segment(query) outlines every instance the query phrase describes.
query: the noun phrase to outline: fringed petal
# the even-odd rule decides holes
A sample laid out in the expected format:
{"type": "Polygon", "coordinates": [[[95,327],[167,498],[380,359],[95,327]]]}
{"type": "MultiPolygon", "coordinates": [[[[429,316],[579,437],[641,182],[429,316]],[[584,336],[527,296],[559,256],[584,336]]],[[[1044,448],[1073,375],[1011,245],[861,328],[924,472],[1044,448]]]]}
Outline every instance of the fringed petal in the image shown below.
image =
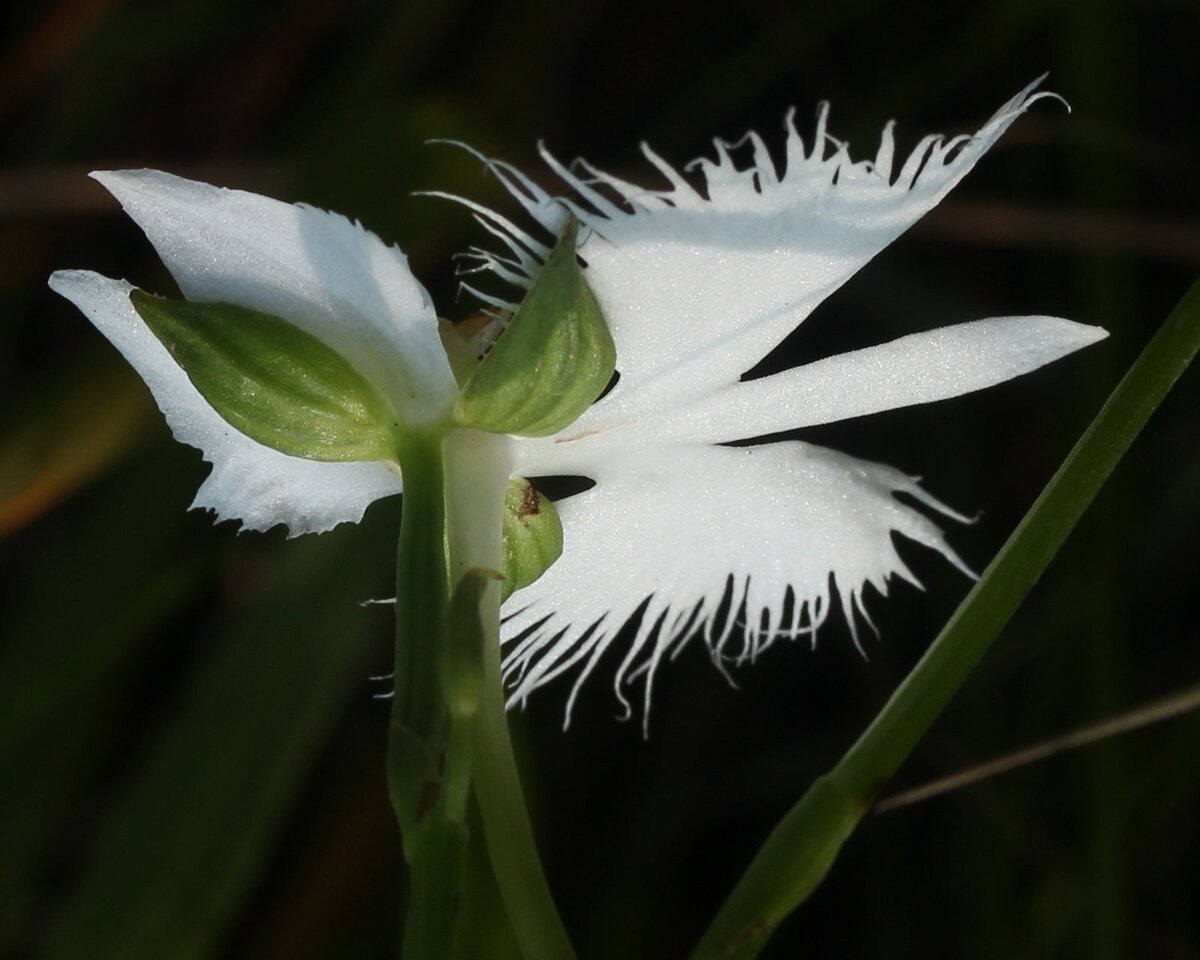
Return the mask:
{"type": "Polygon", "coordinates": [[[630,682],[642,679],[644,709],[648,711],[653,676],[660,663],[693,636],[702,636],[714,660],[722,667],[752,662],[780,637],[811,640],[835,603],[841,607],[856,636],[860,618],[866,622],[861,597],[868,583],[884,594],[893,575],[918,583],[896,551],[891,534],[898,533],[934,549],[969,574],[931,519],[895,498],[901,492],[961,521],[898,470],[802,443],[790,442],[747,448],[682,446],[665,453],[653,447],[610,452],[595,474],[597,486],[557,504],[564,530],[564,554],[540,580],[511,596],[504,612],[505,667],[513,703],[522,703],[534,690],[567,672],[576,676],[566,718],[581,684],[605,654],[616,664],[615,693],[627,707],[630,682]],[[610,652],[613,640],[635,613],[641,617],[627,649],[610,652]]]}
{"type": "Polygon", "coordinates": [[[219,519],[239,519],[247,530],[265,530],[277,524],[287,525],[290,535],[325,531],[342,522],[357,522],[371,501],[400,492],[400,479],[396,472],[381,462],[343,463],[312,461],[289,456],[260,444],[234,429],[207,404],[182,370],[133,309],[128,296],[133,286],[86,271],[60,271],[51,276],[50,287],[76,305],[125,357],[146,382],[177,440],[199,449],[214,468],[198,492],[193,507],[211,509],[219,519]]]}

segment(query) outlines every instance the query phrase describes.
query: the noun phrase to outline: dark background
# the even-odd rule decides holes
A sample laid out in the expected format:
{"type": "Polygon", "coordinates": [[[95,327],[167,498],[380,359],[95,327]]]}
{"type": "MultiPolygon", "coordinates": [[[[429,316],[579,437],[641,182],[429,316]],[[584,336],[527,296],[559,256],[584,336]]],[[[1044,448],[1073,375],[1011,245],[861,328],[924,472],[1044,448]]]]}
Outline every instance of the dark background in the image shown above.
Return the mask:
{"type": "MultiPolygon", "coordinates": [[[[381,769],[388,704],[373,698],[391,653],[389,612],[356,601],[388,594],[398,503],[377,503],[362,524],[319,537],[245,534],[185,510],[206,469],[195,451],[173,443],[140,382],[78,313],[44,287],[53,268],[88,267],[164,293],[173,286],[142,236],[86,171],[144,165],[342,210],[402,247],[447,316],[461,316],[450,255],[484,238],[462,209],[411,192],[433,187],[505,204],[476,161],[426,139],[454,137],[536,172],[536,139],[633,180],[649,176],[635,149],[642,137],[677,164],[753,127],[778,146],[783,111],[795,104],[806,137],[817,101],[832,100],[831,131],[870,157],[884,121],[897,117],[902,148],[929,131],[967,132],[1043,70],[1075,112],[1045,101],[1019,122],[944,205],[823,305],[772,361],[783,364],[979,316],[1045,312],[1108,327],[1111,339],[1033,376],[974,396],[804,432],[803,437],[921,474],[932,493],[981,518],[950,540],[977,569],[993,555],[1117,380],[1196,274],[1200,253],[1197,35],[1200,19],[1188,0],[945,4],[751,2],[705,11],[689,3],[443,3],[57,0],[8,8],[0,55],[0,958],[307,960],[392,956],[401,877],[381,769]]],[[[883,639],[868,638],[865,662],[833,617],[816,650],[781,643],[729,688],[697,645],[658,676],[649,740],[619,712],[601,668],[561,731],[567,685],[544,691],[515,723],[550,880],[583,957],[681,957],[773,823],[862,730],[965,593],[969,584],[935,556],[909,544],[904,554],[928,588],[867,598],[883,639]]],[[[917,807],[866,818],[817,894],[785,924],[764,957],[1200,957],[1199,717],[1193,716],[1049,761],[917,807]]],[[[1200,673],[1196,620],[1200,378],[1193,369],[1168,399],[1034,593],[896,781],[910,786],[1192,684],[1200,673]]],[[[487,956],[510,956],[499,933],[487,956]]]]}

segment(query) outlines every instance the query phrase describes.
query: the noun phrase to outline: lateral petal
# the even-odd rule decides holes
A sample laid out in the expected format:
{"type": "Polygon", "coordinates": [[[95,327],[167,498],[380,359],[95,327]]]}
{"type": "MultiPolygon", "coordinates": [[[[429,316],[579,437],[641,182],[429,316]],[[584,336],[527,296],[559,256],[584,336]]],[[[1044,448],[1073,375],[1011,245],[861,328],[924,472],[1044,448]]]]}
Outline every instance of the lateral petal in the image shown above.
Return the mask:
{"type": "Polygon", "coordinates": [[[208,405],[178,365],[137,314],[128,298],[133,286],[86,271],[59,271],[52,275],[49,286],[77,306],[134,367],[150,389],[177,440],[198,448],[214,468],[202,485],[192,506],[212,510],[220,520],[237,519],[248,529],[261,530],[285,523],[291,535],[326,531],[341,522],[357,522],[372,501],[401,491],[398,473],[382,462],[341,463],[312,461],[289,456],[262,445],[234,429],[208,405]]]}
{"type": "Polygon", "coordinates": [[[443,416],[455,393],[455,382],[438,336],[436,314],[427,294],[409,270],[405,256],[360,225],[339,215],[303,205],[289,204],[243,191],[220,188],[149,169],[93,173],[144,231],[188,299],[230,302],[279,316],[332,346],[384,390],[404,418],[415,425],[443,416]]]}
{"type": "Polygon", "coordinates": [[[614,430],[614,440],[651,439],[656,442],[730,442],[950,398],[983,389],[1030,372],[1107,336],[1106,330],[1053,317],[1001,317],[954,325],[902,337],[880,345],[843,353],[759,379],[736,383],[678,409],[651,416],[629,428],[614,430]]]}
{"type": "Polygon", "coordinates": [[[893,574],[918,583],[897,553],[891,534],[896,532],[934,549],[969,574],[931,519],[893,496],[900,492],[961,521],[900,471],[804,443],[789,442],[744,448],[683,446],[669,450],[636,447],[610,453],[596,472],[597,486],[557,504],[565,536],[562,556],[541,579],[510,597],[502,630],[512,702],[521,703],[537,688],[568,671],[576,675],[566,717],[581,685],[611,647],[622,627],[640,610],[642,619],[627,648],[611,653],[618,658],[614,686],[626,708],[629,682],[643,677],[645,705],[648,710],[653,676],[665,656],[674,654],[691,636],[701,634],[718,666],[752,661],[779,637],[813,639],[836,599],[854,631],[867,583],[884,593],[893,574]]]}

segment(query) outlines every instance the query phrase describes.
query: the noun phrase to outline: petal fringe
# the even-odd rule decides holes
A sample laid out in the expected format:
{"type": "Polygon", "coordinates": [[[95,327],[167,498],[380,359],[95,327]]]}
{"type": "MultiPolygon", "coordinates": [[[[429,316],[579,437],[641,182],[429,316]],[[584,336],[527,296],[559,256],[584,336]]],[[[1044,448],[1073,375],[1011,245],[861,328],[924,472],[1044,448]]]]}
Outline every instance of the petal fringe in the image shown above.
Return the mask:
{"type": "Polygon", "coordinates": [[[639,619],[616,670],[614,689],[627,714],[631,711],[628,687],[641,680],[643,716],[648,716],[655,672],[665,657],[676,655],[691,637],[700,636],[720,668],[752,663],[780,638],[813,641],[835,603],[841,607],[857,644],[859,621],[870,624],[861,600],[868,583],[884,595],[893,575],[920,586],[895,549],[894,532],[934,549],[966,574],[972,575],[930,518],[894,497],[902,492],[959,520],[901,471],[803,443],[789,442],[748,448],[682,446],[665,453],[657,448],[632,448],[608,455],[593,488],[557,504],[564,529],[564,555],[540,580],[510,597],[502,630],[511,704],[523,704],[533,691],[568,672],[576,676],[566,708],[566,722],[580,688],[630,619],[639,619]]]}

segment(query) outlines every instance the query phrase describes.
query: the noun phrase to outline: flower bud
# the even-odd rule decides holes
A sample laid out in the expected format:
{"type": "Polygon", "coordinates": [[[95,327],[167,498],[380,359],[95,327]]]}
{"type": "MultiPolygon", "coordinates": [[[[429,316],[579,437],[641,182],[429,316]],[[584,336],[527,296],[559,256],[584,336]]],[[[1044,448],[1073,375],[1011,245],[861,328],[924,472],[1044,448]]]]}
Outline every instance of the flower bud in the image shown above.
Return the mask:
{"type": "Polygon", "coordinates": [[[505,496],[503,523],[503,581],[501,585],[502,599],[506,599],[512,592],[536,581],[562,553],[563,539],[561,523],[552,503],[525,478],[514,477],[509,480],[505,496]]]}

